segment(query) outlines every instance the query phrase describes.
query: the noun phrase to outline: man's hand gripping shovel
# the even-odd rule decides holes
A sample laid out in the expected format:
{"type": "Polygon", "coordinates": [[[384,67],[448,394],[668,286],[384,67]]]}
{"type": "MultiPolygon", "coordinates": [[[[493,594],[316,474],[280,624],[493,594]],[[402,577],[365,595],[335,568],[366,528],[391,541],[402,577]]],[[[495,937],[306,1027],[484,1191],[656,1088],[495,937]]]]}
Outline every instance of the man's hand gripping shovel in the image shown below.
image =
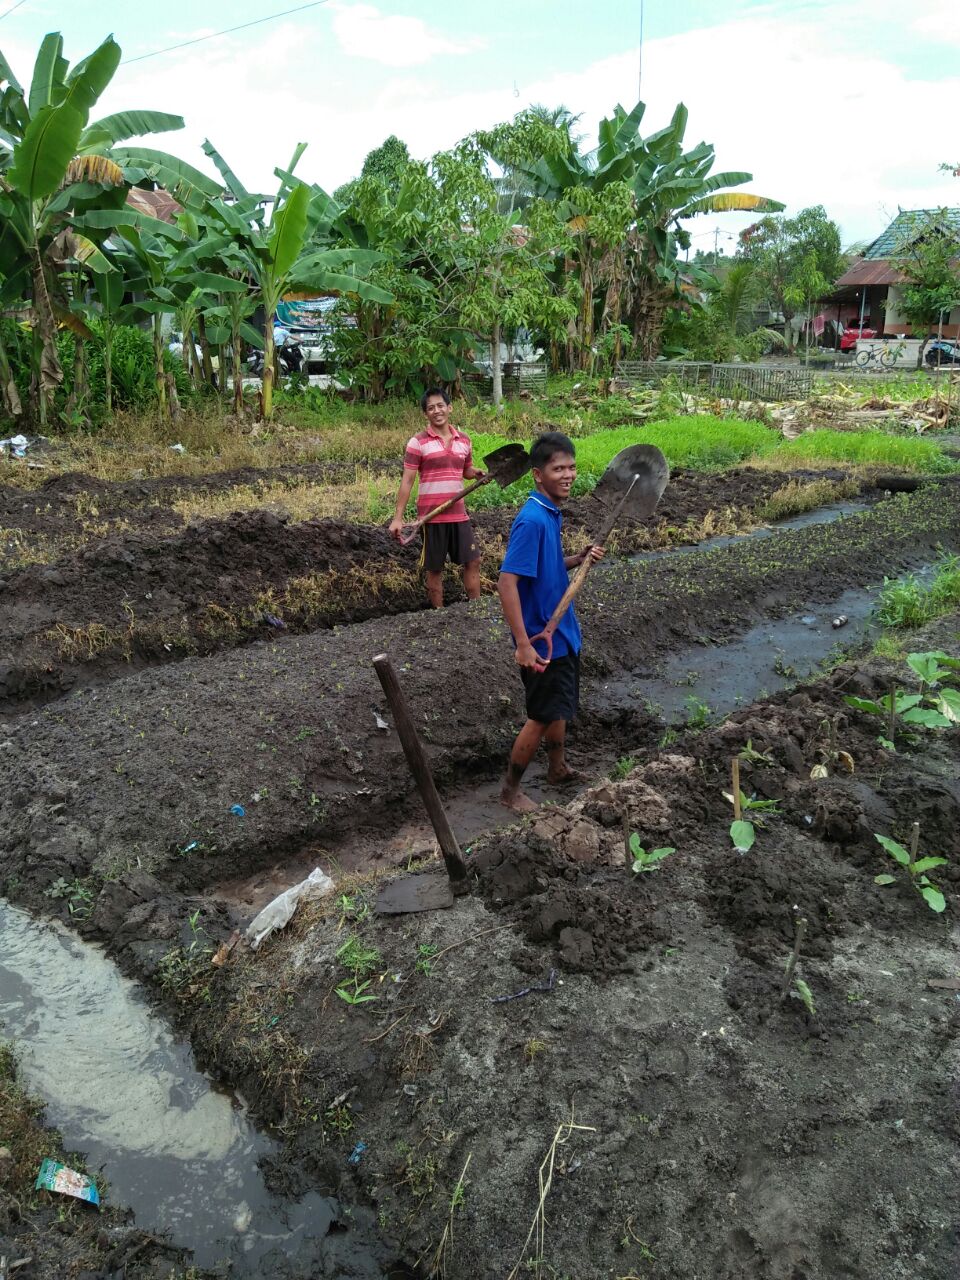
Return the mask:
{"type": "Polygon", "coordinates": [[[433,520],[467,496],[490,482],[496,482],[502,489],[520,478],[530,469],[530,459],[528,453],[520,443],[504,445],[483,458],[486,475],[465,486],[455,495],[400,531],[398,541],[403,545],[409,544],[423,525],[433,520]]]}
{"type": "MultiPolygon", "coordinates": [[[[635,445],[624,449],[611,460],[594,490],[594,494],[610,511],[608,518],[594,541],[594,545],[603,546],[620,518],[624,515],[636,520],[650,516],[656,508],[669,479],[669,466],[662,452],[652,445],[635,445]]],[[[553,636],[562,618],[582,587],[593,562],[589,554],[581,564],[543,630],[529,639],[534,648],[540,640],[546,644],[545,655],[538,654],[537,672],[544,671],[552,658],[553,636]]]]}

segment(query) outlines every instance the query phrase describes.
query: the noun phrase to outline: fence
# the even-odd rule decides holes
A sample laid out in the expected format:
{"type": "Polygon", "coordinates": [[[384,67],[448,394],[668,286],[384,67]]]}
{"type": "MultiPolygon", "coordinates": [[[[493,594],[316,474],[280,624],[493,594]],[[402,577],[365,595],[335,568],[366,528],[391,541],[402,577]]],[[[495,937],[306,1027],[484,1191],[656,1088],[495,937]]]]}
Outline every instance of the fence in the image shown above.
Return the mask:
{"type": "MultiPolygon", "coordinates": [[[[544,364],[527,362],[504,363],[502,377],[502,390],[505,398],[517,398],[523,390],[536,394],[544,394],[547,388],[547,372],[544,364]]],[[[462,375],[461,382],[464,394],[469,403],[492,398],[493,379],[490,373],[469,372],[462,375]]]]}
{"type": "Polygon", "coordinates": [[[804,398],[812,393],[814,378],[814,370],[763,364],[656,361],[622,361],[617,364],[616,380],[630,384],[635,383],[659,385],[668,377],[674,378],[684,387],[709,390],[727,398],[777,401],[804,398]]]}

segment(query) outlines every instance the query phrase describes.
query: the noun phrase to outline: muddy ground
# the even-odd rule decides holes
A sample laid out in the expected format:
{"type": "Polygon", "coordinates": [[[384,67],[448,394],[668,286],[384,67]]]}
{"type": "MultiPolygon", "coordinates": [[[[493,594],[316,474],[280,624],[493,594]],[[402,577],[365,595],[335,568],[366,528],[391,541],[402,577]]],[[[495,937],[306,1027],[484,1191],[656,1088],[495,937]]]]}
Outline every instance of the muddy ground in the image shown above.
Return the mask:
{"type": "MultiPolygon", "coordinates": [[[[903,662],[846,662],[824,680],[745,708],[717,727],[637,752],[633,772],[475,845],[470,856],[474,892],[450,911],[388,919],[367,914],[374,889],[355,882],[349,898],[309,906],[257,956],[239,948],[217,969],[204,958],[159,969],[187,1017],[201,1057],[239,1086],[290,1140],[274,1176],[294,1196],[317,1184],[375,1211],[386,1242],[426,1274],[495,1280],[532,1270],[572,1280],[653,1276],[666,1280],[837,1280],[950,1280],[958,1262],[957,916],[960,875],[960,737],[956,728],[881,747],[874,718],[845,706],[844,694],[875,698],[905,679],[903,662]],[[921,851],[949,859],[936,873],[948,907],[936,916],[903,877],[888,887],[873,882],[893,865],[874,840],[876,831],[906,840],[914,820],[921,824],[921,851]],[[728,836],[730,763],[739,752],[744,794],[780,802],[747,855],[734,851],[728,836]],[[351,1007],[335,994],[351,982],[338,953],[352,937],[368,951],[372,1001],[351,1007]],[[675,847],[658,872],[633,876],[624,865],[623,820],[646,848],[675,847]],[[799,918],[807,922],[798,971],[812,995],[812,1009],[782,983],[799,918]],[[553,1172],[542,1237],[535,1223],[545,1162],[553,1172]]],[[[121,900],[129,881],[100,897],[100,927],[142,956],[121,900]]],[[[176,917],[176,900],[150,896],[141,882],[140,934],[176,917]]],[[[960,618],[954,617],[914,643],[959,652],[960,618]]],[[[226,927],[212,901],[204,906],[212,948],[226,927]]]]}
{"type": "MultiPolygon", "coordinates": [[[[111,880],[134,868],[178,889],[197,888],[262,867],[267,846],[275,860],[310,843],[322,844],[365,821],[393,823],[412,787],[395,733],[377,727],[387,710],[369,660],[380,651],[391,655],[441,783],[501,760],[523,716],[509,642],[494,601],[482,600],[435,613],[422,612],[375,620],[146,670],[10,719],[0,739],[0,846],[4,851],[3,879],[38,900],[47,884],[63,874],[111,880]],[[456,693],[450,687],[451,661],[460,664],[456,693]]],[[[589,690],[618,675],[650,669],[680,645],[719,643],[761,619],[813,602],[831,602],[845,587],[879,582],[883,576],[933,560],[936,546],[960,546],[960,488],[937,487],[895,497],[840,522],[779,533],[754,542],[642,562],[615,561],[592,574],[582,597],[586,693],[577,742],[625,751],[659,732],[654,714],[630,699],[594,712],[589,690]]]]}
{"type": "MultiPolygon", "coordinates": [[[[353,480],[357,469],[338,464],[108,483],[69,473],[35,490],[0,488],[0,540],[10,549],[48,547],[44,560],[0,575],[0,713],[28,701],[36,704],[99,680],[187,655],[217,652],[283,631],[295,634],[423,608],[425,601],[418,566],[419,545],[401,549],[380,527],[329,520],[292,523],[282,506],[187,522],[169,504],[185,494],[217,494],[239,485],[253,487],[353,480]]],[[[848,495],[862,486],[840,473],[770,472],[743,469],[718,475],[682,471],[674,476],[654,519],[623,528],[613,549],[620,554],[697,541],[710,534],[751,527],[764,518],[764,506],[776,491],[817,481],[848,495]]],[[[491,590],[514,512],[505,508],[477,513],[487,587],[491,590]]],[[[572,546],[581,546],[601,520],[597,502],[587,497],[570,504],[566,530],[572,546]]],[[[451,572],[447,586],[448,600],[462,599],[460,580],[451,572]]]]}
{"type": "MultiPolygon", "coordinates": [[[[71,921],[178,1008],[206,1067],[236,1087],[289,1144],[270,1181],[293,1198],[317,1187],[376,1216],[387,1254],[455,1280],[505,1276],[542,1254],[542,1274],[578,1280],[648,1275],[670,1280],[948,1279],[956,1273],[955,990],[925,984],[954,978],[960,811],[956,728],[885,751],[869,718],[844,706],[843,693],[878,694],[910,674],[874,659],[737,713],[724,724],[659,747],[665,728],[653,708],[598,697],[604,684],[655,668],[680,646],[721,644],[758,622],[932,562],[939,548],[960,549],[960,488],[933,483],[835,523],[638,563],[619,558],[593,572],[579,607],[586,636],[584,706],[571,746],[581,759],[634,757],[634,772],[471,847],[474,892],[451,911],[386,920],[368,913],[387,838],[414,808],[409,776],[369,661],[380,650],[391,654],[442,788],[497,767],[523,715],[509,645],[493,601],[384,616],[296,635],[268,624],[262,642],[151,667],[108,666],[64,697],[69,662],[51,670],[48,706],[16,706],[27,648],[57,593],[88,623],[147,583],[152,546],[165,592],[205,599],[221,530],[239,600],[249,601],[263,543],[270,587],[316,561],[347,572],[370,555],[397,556],[380,531],[250,514],[159,537],[147,531],[115,535],[133,560],[95,558],[78,577],[15,589],[19,619],[6,634],[8,718],[0,731],[0,891],[16,902],[69,919],[70,896],[45,894],[60,879],[92,906],[71,921]],[[309,908],[258,957],[238,947],[220,967],[210,958],[242,918],[223,883],[314,852],[350,896],[309,908]],[[926,851],[943,853],[947,912],[936,917],[906,884],[873,885],[886,866],[873,832],[904,837],[917,819],[926,851]],[[747,856],[731,850],[724,787],[731,757],[748,744],[743,789],[782,802],[747,856]],[[351,1006],[335,993],[351,980],[335,954],[352,935],[370,951],[371,1002],[351,1006]],[[659,872],[632,877],[623,866],[623,817],[644,844],[676,847],[659,872]],[[799,914],[808,921],[801,966],[816,1009],[778,991],[799,914]],[[545,1234],[525,1242],[538,1204],[538,1169],[558,1134],[545,1234]],[[330,534],[351,531],[357,545],[331,544],[330,534]],[[166,556],[194,539],[195,558],[166,556]],[[812,782],[810,768],[826,761],[830,777],[812,782]],[[367,1144],[358,1165],[346,1162],[359,1140],[367,1144]],[[199,909],[202,947],[187,918],[199,909]],[[842,748],[856,772],[837,771],[842,748]],[[352,862],[337,861],[347,835],[352,862]]],[[[718,489],[679,478],[675,521],[718,509],[718,489]]],[[[753,508],[785,479],[754,473],[730,484],[753,508]]],[[[957,618],[923,641],[958,652],[957,618]]],[[[321,1273],[305,1252],[290,1260],[290,1279],[321,1273]]]]}

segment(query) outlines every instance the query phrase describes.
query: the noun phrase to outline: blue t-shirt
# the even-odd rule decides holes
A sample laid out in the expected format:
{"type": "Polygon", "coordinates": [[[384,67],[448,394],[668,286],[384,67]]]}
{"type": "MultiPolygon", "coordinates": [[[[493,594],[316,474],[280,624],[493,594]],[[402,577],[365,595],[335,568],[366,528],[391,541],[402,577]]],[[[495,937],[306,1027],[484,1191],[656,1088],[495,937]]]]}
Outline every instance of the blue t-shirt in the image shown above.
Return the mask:
{"type": "MultiPolygon", "coordinates": [[[[561,510],[544,494],[532,493],[513,521],[501,572],[517,575],[519,596],[527,634],[530,638],[542,631],[569,584],[569,575],[565,565],[560,533],[562,522],[561,510]]],[[[553,657],[560,657],[570,653],[579,653],[581,646],[580,628],[572,604],[564,614],[553,637],[553,657]]],[[[537,651],[546,651],[542,641],[537,651]]]]}

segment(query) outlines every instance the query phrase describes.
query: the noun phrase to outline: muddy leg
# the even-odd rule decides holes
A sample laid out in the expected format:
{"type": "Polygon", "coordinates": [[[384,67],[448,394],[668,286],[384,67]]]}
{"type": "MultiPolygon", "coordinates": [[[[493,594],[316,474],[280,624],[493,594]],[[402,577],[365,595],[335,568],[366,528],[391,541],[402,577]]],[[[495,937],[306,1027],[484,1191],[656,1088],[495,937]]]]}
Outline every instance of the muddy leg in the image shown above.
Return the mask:
{"type": "Polygon", "coordinates": [[[546,726],[539,722],[528,719],[521,730],[513,746],[506,775],[503,781],[500,796],[501,803],[507,807],[521,813],[529,812],[537,808],[536,804],[519,789],[524,772],[537,751],[546,726]]]}
{"type": "Polygon", "coordinates": [[[548,757],[548,766],[547,781],[552,784],[559,785],[575,780],[578,774],[566,764],[565,754],[566,722],[558,719],[545,727],[544,742],[548,757]]]}
{"type": "Polygon", "coordinates": [[[432,608],[442,608],[444,603],[443,596],[443,571],[426,570],[426,577],[427,595],[432,608]]]}
{"type": "Polygon", "coordinates": [[[474,600],[479,598],[481,589],[480,570],[480,563],[478,559],[463,566],[463,583],[468,599],[474,600]]]}

